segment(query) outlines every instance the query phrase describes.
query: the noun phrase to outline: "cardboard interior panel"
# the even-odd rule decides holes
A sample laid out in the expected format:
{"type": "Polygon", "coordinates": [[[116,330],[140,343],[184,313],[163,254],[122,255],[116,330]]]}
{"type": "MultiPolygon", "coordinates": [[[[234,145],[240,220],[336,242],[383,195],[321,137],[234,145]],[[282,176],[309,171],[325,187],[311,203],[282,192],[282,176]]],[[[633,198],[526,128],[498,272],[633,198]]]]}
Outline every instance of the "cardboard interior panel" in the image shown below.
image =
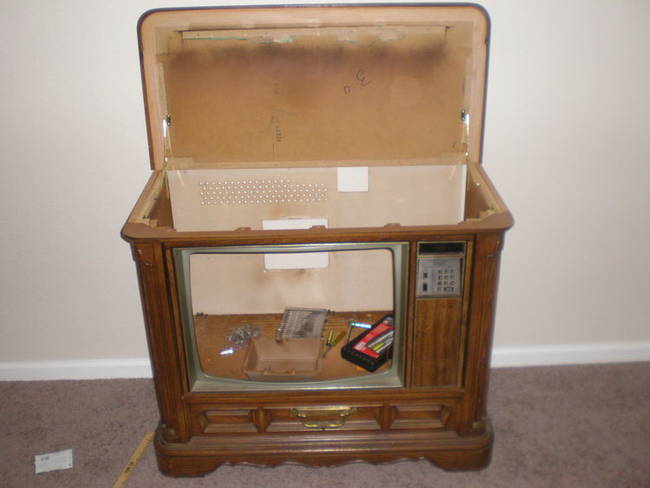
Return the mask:
{"type": "Polygon", "coordinates": [[[414,159],[445,155],[462,156],[466,149],[465,133],[461,113],[466,109],[467,69],[471,53],[472,30],[468,22],[448,28],[438,26],[349,29],[318,29],[255,31],[224,31],[185,33],[169,47],[169,52],[160,56],[169,121],[168,157],[171,165],[191,163],[193,167],[220,161],[227,162],[414,159]]]}
{"type": "Polygon", "coordinates": [[[260,314],[281,314],[286,307],[323,308],[338,311],[393,310],[393,255],[387,250],[365,250],[361,251],[341,251],[329,253],[329,266],[325,268],[279,270],[267,270],[264,265],[264,254],[192,254],[190,262],[190,269],[193,313],[213,315],[260,314]]]}
{"type": "Polygon", "coordinates": [[[488,22],[482,9],[451,5],[411,7],[409,6],[356,6],[214,9],[157,11],[143,17],[139,31],[152,167],[158,169],[268,165],[313,166],[331,164],[384,164],[393,160],[456,162],[459,156],[470,162],[480,163],[488,22]]]}
{"type": "Polygon", "coordinates": [[[466,165],[437,165],[433,166],[375,166],[369,168],[369,186],[367,192],[337,192],[337,168],[288,168],[167,171],[174,225],[176,231],[229,230],[245,227],[261,230],[264,219],[311,218],[326,218],[330,228],[351,227],[381,227],[387,224],[414,225],[435,225],[456,224],[463,220],[466,176],[466,165]]]}

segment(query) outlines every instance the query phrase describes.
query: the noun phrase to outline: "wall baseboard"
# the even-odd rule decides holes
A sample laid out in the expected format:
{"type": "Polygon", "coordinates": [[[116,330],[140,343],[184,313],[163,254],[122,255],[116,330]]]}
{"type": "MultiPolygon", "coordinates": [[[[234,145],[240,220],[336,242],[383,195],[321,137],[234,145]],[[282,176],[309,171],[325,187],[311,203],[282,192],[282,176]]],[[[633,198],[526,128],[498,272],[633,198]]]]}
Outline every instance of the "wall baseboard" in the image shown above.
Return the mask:
{"type": "MultiPolygon", "coordinates": [[[[521,347],[500,347],[493,350],[492,359],[492,367],[498,368],[507,367],[522,367],[581,364],[650,361],[650,342],[632,342],[628,343],[605,343],[537,346],[521,347]]],[[[18,362],[0,362],[0,381],[72,380],[132,378],[152,378],[149,358],[127,359],[73,360],[18,362]]]]}
{"type": "Polygon", "coordinates": [[[501,347],[493,349],[492,358],[492,367],[498,368],[505,367],[514,367],[564,365],[650,361],[650,342],[621,342],[617,343],[599,343],[531,346],[517,347],[501,347]]]}
{"type": "Polygon", "coordinates": [[[107,379],[130,378],[152,378],[152,373],[149,358],[139,358],[129,359],[117,358],[115,359],[87,360],[71,360],[16,362],[8,362],[0,363],[0,381],[65,380],[107,379]]]}

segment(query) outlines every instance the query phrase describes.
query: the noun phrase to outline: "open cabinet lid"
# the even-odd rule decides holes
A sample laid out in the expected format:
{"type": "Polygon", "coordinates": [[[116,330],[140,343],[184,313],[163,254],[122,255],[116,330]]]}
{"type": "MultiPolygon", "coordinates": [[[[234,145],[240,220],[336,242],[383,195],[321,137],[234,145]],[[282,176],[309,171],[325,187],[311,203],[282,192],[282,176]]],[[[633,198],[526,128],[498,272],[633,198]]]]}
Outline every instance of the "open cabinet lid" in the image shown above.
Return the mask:
{"type": "Polygon", "coordinates": [[[486,13],[477,6],[340,6],[332,7],[287,7],[156,10],[143,15],[139,28],[142,67],[152,168],[161,169],[358,165],[480,162],[483,117],[488,23],[486,13]]]}

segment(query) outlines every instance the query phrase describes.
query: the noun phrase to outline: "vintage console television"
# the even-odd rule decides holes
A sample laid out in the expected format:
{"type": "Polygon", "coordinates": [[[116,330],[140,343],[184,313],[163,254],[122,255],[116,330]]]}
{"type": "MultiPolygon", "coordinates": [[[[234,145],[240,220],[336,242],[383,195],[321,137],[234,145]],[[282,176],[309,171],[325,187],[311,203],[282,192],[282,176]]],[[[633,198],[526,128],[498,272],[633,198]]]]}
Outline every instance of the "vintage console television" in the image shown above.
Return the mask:
{"type": "Polygon", "coordinates": [[[136,261],[161,421],[154,441],[161,471],[171,475],[202,475],[223,463],[273,465],[287,461],[318,465],[361,460],[372,462],[424,458],[446,469],[478,469],[488,464],[493,434],[486,413],[486,395],[499,259],[505,231],[513,224],[511,216],[480,165],[489,21],[481,8],[470,6],[334,6],[165,10],[148,12],[139,23],[140,45],[152,174],[122,231],[136,261]]]}

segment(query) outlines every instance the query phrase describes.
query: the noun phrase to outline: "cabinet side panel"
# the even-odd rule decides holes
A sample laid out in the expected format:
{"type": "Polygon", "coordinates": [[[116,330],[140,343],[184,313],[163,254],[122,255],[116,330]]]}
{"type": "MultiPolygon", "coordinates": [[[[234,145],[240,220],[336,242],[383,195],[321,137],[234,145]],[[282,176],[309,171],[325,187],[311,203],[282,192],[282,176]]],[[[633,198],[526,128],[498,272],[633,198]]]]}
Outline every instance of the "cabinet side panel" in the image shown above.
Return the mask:
{"type": "Polygon", "coordinates": [[[420,299],[416,301],[415,337],[414,339],[415,347],[413,364],[415,365],[413,386],[444,386],[456,384],[459,364],[460,336],[462,309],[462,299],[458,297],[448,298],[420,299]]]}
{"type": "Polygon", "coordinates": [[[473,270],[473,274],[469,315],[466,361],[465,389],[467,401],[463,402],[461,435],[485,431],[486,425],[486,405],[488,385],[488,378],[498,279],[499,260],[503,241],[503,233],[479,234],[476,239],[473,270]]]}
{"type": "Polygon", "coordinates": [[[155,244],[145,243],[133,243],[133,252],[137,267],[147,336],[158,403],[161,415],[162,433],[165,440],[172,442],[181,441],[188,436],[182,401],[181,383],[179,379],[181,368],[177,354],[176,342],[171,321],[171,313],[167,296],[167,283],[161,246],[155,244]]]}

